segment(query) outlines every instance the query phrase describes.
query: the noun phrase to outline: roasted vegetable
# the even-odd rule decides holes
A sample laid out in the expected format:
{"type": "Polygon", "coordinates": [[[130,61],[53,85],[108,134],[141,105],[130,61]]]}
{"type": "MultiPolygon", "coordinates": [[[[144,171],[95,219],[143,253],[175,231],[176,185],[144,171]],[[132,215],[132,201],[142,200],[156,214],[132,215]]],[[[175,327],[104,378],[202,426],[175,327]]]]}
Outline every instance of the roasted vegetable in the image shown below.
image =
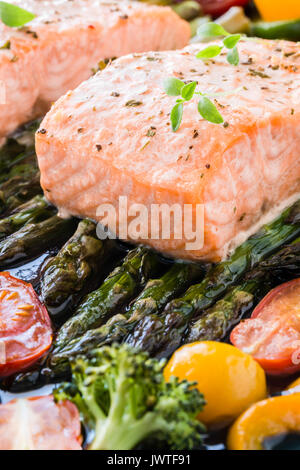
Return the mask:
{"type": "Polygon", "coordinates": [[[13,134],[7,138],[6,142],[0,149],[0,182],[7,180],[10,176],[10,170],[22,162],[23,163],[29,159],[33,158],[36,161],[34,150],[34,140],[35,132],[39,126],[40,120],[37,120],[26,124],[13,134]]]}
{"type": "Polygon", "coordinates": [[[231,288],[227,294],[212,307],[210,309],[206,310],[203,316],[191,326],[185,339],[184,342],[188,342],[208,340],[223,340],[230,331],[232,327],[236,325],[241,318],[254,307],[257,293],[264,276],[262,272],[258,279],[246,282],[239,286],[231,288]]]}
{"type": "Polygon", "coordinates": [[[300,371],[300,335],[299,312],[300,290],[300,278],[282,284],[271,290],[255,308],[250,318],[238,324],[231,333],[230,340],[235,346],[251,355],[263,368],[267,374],[274,375],[282,375],[293,374],[300,371]]]}
{"type": "Polygon", "coordinates": [[[259,264],[260,268],[268,272],[272,273],[272,275],[277,282],[278,283],[286,281],[295,277],[300,277],[300,238],[298,238],[283,248],[278,252],[274,254],[266,260],[259,264]]]}
{"type": "Polygon", "coordinates": [[[183,333],[191,319],[213,305],[231,286],[235,284],[250,270],[283,245],[299,235],[300,231],[300,201],[287,209],[274,221],[262,227],[260,231],[239,246],[228,260],[220,263],[211,269],[201,283],[191,286],[182,297],[171,301],[160,315],[150,315],[144,318],[138,328],[143,332],[142,336],[136,338],[132,345],[148,351],[153,354],[168,355],[176,349],[181,342],[183,333]]]}
{"type": "Polygon", "coordinates": [[[123,345],[96,349],[86,357],[78,357],[71,363],[72,371],[72,382],[63,384],[54,390],[54,396],[57,402],[67,399],[73,402],[78,408],[84,421],[93,432],[93,439],[89,446],[89,450],[129,450],[144,442],[149,438],[167,445],[169,449],[184,450],[193,449],[201,444],[201,435],[204,430],[203,425],[196,418],[205,403],[202,394],[190,383],[186,381],[180,382],[174,378],[167,384],[164,380],[162,372],[165,363],[148,358],[147,354],[133,350],[127,346],[123,345]]]}
{"type": "Polygon", "coordinates": [[[36,224],[32,223],[26,225],[21,229],[0,242],[0,265],[1,269],[9,265],[19,263],[25,259],[30,258],[59,243],[67,238],[74,227],[74,219],[63,219],[56,215],[50,218],[36,224]]]}
{"type": "Polygon", "coordinates": [[[35,223],[43,220],[49,217],[54,214],[55,209],[48,202],[43,196],[37,196],[29,201],[18,207],[16,211],[9,216],[0,220],[0,240],[2,240],[8,236],[15,232],[25,225],[29,223],[35,223]]]}
{"type": "Polygon", "coordinates": [[[31,284],[25,282],[12,276],[6,272],[0,272],[0,283],[1,301],[0,305],[1,321],[1,348],[0,377],[6,377],[27,368],[36,362],[50,348],[53,336],[52,331],[51,322],[45,307],[40,301],[31,284]]]}
{"type": "Polygon", "coordinates": [[[227,443],[230,450],[264,450],[264,443],[265,439],[293,432],[300,433],[300,393],[296,393],[291,395],[274,397],[255,403],[236,420],[230,430],[227,443]]]}
{"type": "Polygon", "coordinates": [[[4,213],[9,214],[20,205],[37,195],[43,193],[40,184],[40,175],[35,166],[26,165],[26,167],[22,166],[21,172],[16,174],[0,185],[0,214],[4,213]]]}
{"type": "Polygon", "coordinates": [[[195,381],[198,389],[204,394],[206,401],[206,406],[199,416],[200,420],[210,428],[220,428],[232,423],[241,413],[254,403],[265,398],[267,394],[266,378],[263,370],[253,358],[234,347],[225,343],[210,341],[202,341],[186,345],[175,351],[164,370],[164,378],[169,381],[171,377],[177,377],[180,381],[185,379],[195,381]]]}
{"type": "Polygon", "coordinates": [[[88,219],[85,219],[80,222],[74,235],[68,240],[55,257],[48,260],[42,271],[41,280],[41,296],[50,314],[56,318],[69,311],[79,293],[84,287],[88,288],[87,284],[93,285],[91,282],[91,276],[97,276],[103,265],[103,261],[106,255],[105,248],[105,244],[96,236],[96,224],[88,219]]]}
{"type": "Polygon", "coordinates": [[[113,270],[100,287],[100,288],[89,294],[80,305],[73,316],[62,326],[58,333],[55,344],[57,349],[60,349],[64,344],[69,343],[71,339],[81,336],[90,329],[95,328],[105,323],[112,314],[127,305],[130,300],[134,297],[143,286],[148,279],[158,270],[159,262],[157,255],[153,252],[143,247],[140,247],[129,252],[122,264],[113,270]]]}
{"type": "Polygon", "coordinates": [[[0,405],[0,450],[9,450],[13,451],[20,450],[80,450],[82,441],[79,413],[75,405],[68,401],[63,402],[56,404],[50,394],[46,396],[35,396],[27,398],[18,398],[7,403],[0,405]]]}

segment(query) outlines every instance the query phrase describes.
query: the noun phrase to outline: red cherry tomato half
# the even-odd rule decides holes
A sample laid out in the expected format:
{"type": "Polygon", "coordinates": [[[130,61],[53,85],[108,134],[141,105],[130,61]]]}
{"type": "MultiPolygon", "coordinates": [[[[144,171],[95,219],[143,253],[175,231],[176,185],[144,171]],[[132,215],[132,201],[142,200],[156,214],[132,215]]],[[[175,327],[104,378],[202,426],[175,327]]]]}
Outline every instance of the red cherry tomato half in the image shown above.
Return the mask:
{"type": "Polygon", "coordinates": [[[205,14],[209,14],[215,17],[219,16],[226,12],[230,8],[233,6],[242,6],[246,5],[249,1],[250,0],[198,0],[199,2],[202,6],[205,14]]]}
{"type": "Polygon", "coordinates": [[[243,321],[235,327],[231,334],[230,339],[233,344],[240,349],[252,355],[261,365],[268,374],[274,375],[289,374],[300,370],[300,279],[296,279],[281,285],[270,292],[260,303],[254,310],[250,319],[243,321]]]}
{"type": "Polygon", "coordinates": [[[80,450],[82,440],[79,413],[75,405],[68,401],[64,401],[56,404],[51,395],[42,397],[21,398],[0,406],[0,450],[80,450]]]}
{"type": "Polygon", "coordinates": [[[5,271],[0,274],[0,377],[8,376],[21,370],[28,367],[43,355],[50,347],[52,340],[52,333],[51,322],[45,307],[38,298],[31,284],[25,282],[15,278],[5,271]]]}

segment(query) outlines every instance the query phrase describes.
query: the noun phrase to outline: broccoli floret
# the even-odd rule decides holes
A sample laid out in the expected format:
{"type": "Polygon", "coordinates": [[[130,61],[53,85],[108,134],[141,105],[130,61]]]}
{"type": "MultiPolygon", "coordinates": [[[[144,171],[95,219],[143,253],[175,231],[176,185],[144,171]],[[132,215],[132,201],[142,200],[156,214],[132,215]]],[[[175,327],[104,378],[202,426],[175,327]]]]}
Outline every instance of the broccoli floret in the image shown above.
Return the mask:
{"type": "Polygon", "coordinates": [[[54,396],[57,401],[67,399],[76,404],[86,425],[93,430],[94,437],[88,449],[99,450],[129,450],[134,448],[143,441],[154,437],[164,443],[168,448],[177,450],[192,449],[201,444],[201,435],[204,431],[204,427],[197,419],[198,413],[202,410],[205,403],[203,396],[192,383],[185,381],[180,382],[175,377],[169,382],[165,382],[162,372],[165,362],[150,358],[147,353],[135,350],[126,345],[115,345],[98,348],[85,357],[77,357],[71,362],[72,378],[71,383],[64,383],[54,390],[54,396]]]}

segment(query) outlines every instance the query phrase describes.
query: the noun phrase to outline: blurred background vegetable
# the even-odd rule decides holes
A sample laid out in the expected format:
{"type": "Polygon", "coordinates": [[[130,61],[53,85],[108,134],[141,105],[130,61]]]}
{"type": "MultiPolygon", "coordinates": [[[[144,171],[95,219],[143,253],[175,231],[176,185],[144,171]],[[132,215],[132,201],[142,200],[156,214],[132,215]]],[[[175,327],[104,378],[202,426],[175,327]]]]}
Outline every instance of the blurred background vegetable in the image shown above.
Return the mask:
{"type": "Polygon", "coordinates": [[[255,0],[255,3],[263,19],[267,21],[285,20],[296,19],[300,19],[300,4],[299,0],[284,0],[286,1],[278,0],[255,0]]]}

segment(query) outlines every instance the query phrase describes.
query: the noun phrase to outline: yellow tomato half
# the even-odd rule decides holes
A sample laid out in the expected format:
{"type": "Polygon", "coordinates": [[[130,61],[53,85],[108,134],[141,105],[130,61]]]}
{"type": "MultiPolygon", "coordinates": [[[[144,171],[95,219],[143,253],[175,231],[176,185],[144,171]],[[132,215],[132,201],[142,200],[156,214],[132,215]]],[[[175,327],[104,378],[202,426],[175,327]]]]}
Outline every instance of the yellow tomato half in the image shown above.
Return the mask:
{"type": "Polygon", "coordinates": [[[219,428],[230,423],[246,409],[254,403],[265,398],[267,391],[265,373],[259,364],[249,355],[228,344],[210,341],[204,341],[185,345],[175,352],[166,366],[164,373],[166,381],[172,376],[177,376],[180,380],[197,381],[197,387],[204,395],[207,404],[199,415],[199,419],[210,428],[219,428]]]}
{"type": "Polygon", "coordinates": [[[284,0],[286,1],[278,0],[255,0],[255,2],[263,19],[267,21],[288,20],[296,19],[300,18],[300,0],[284,0]]]}
{"type": "Polygon", "coordinates": [[[291,432],[295,432],[299,433],[300,429],[300,394],[296,393],[291,395],[272,397],[254,404],[237,419],[230,429],[228,436],[227,445],[230,450],[263,450],[264,440],[269,437],[281,435],[291,432]]]}

